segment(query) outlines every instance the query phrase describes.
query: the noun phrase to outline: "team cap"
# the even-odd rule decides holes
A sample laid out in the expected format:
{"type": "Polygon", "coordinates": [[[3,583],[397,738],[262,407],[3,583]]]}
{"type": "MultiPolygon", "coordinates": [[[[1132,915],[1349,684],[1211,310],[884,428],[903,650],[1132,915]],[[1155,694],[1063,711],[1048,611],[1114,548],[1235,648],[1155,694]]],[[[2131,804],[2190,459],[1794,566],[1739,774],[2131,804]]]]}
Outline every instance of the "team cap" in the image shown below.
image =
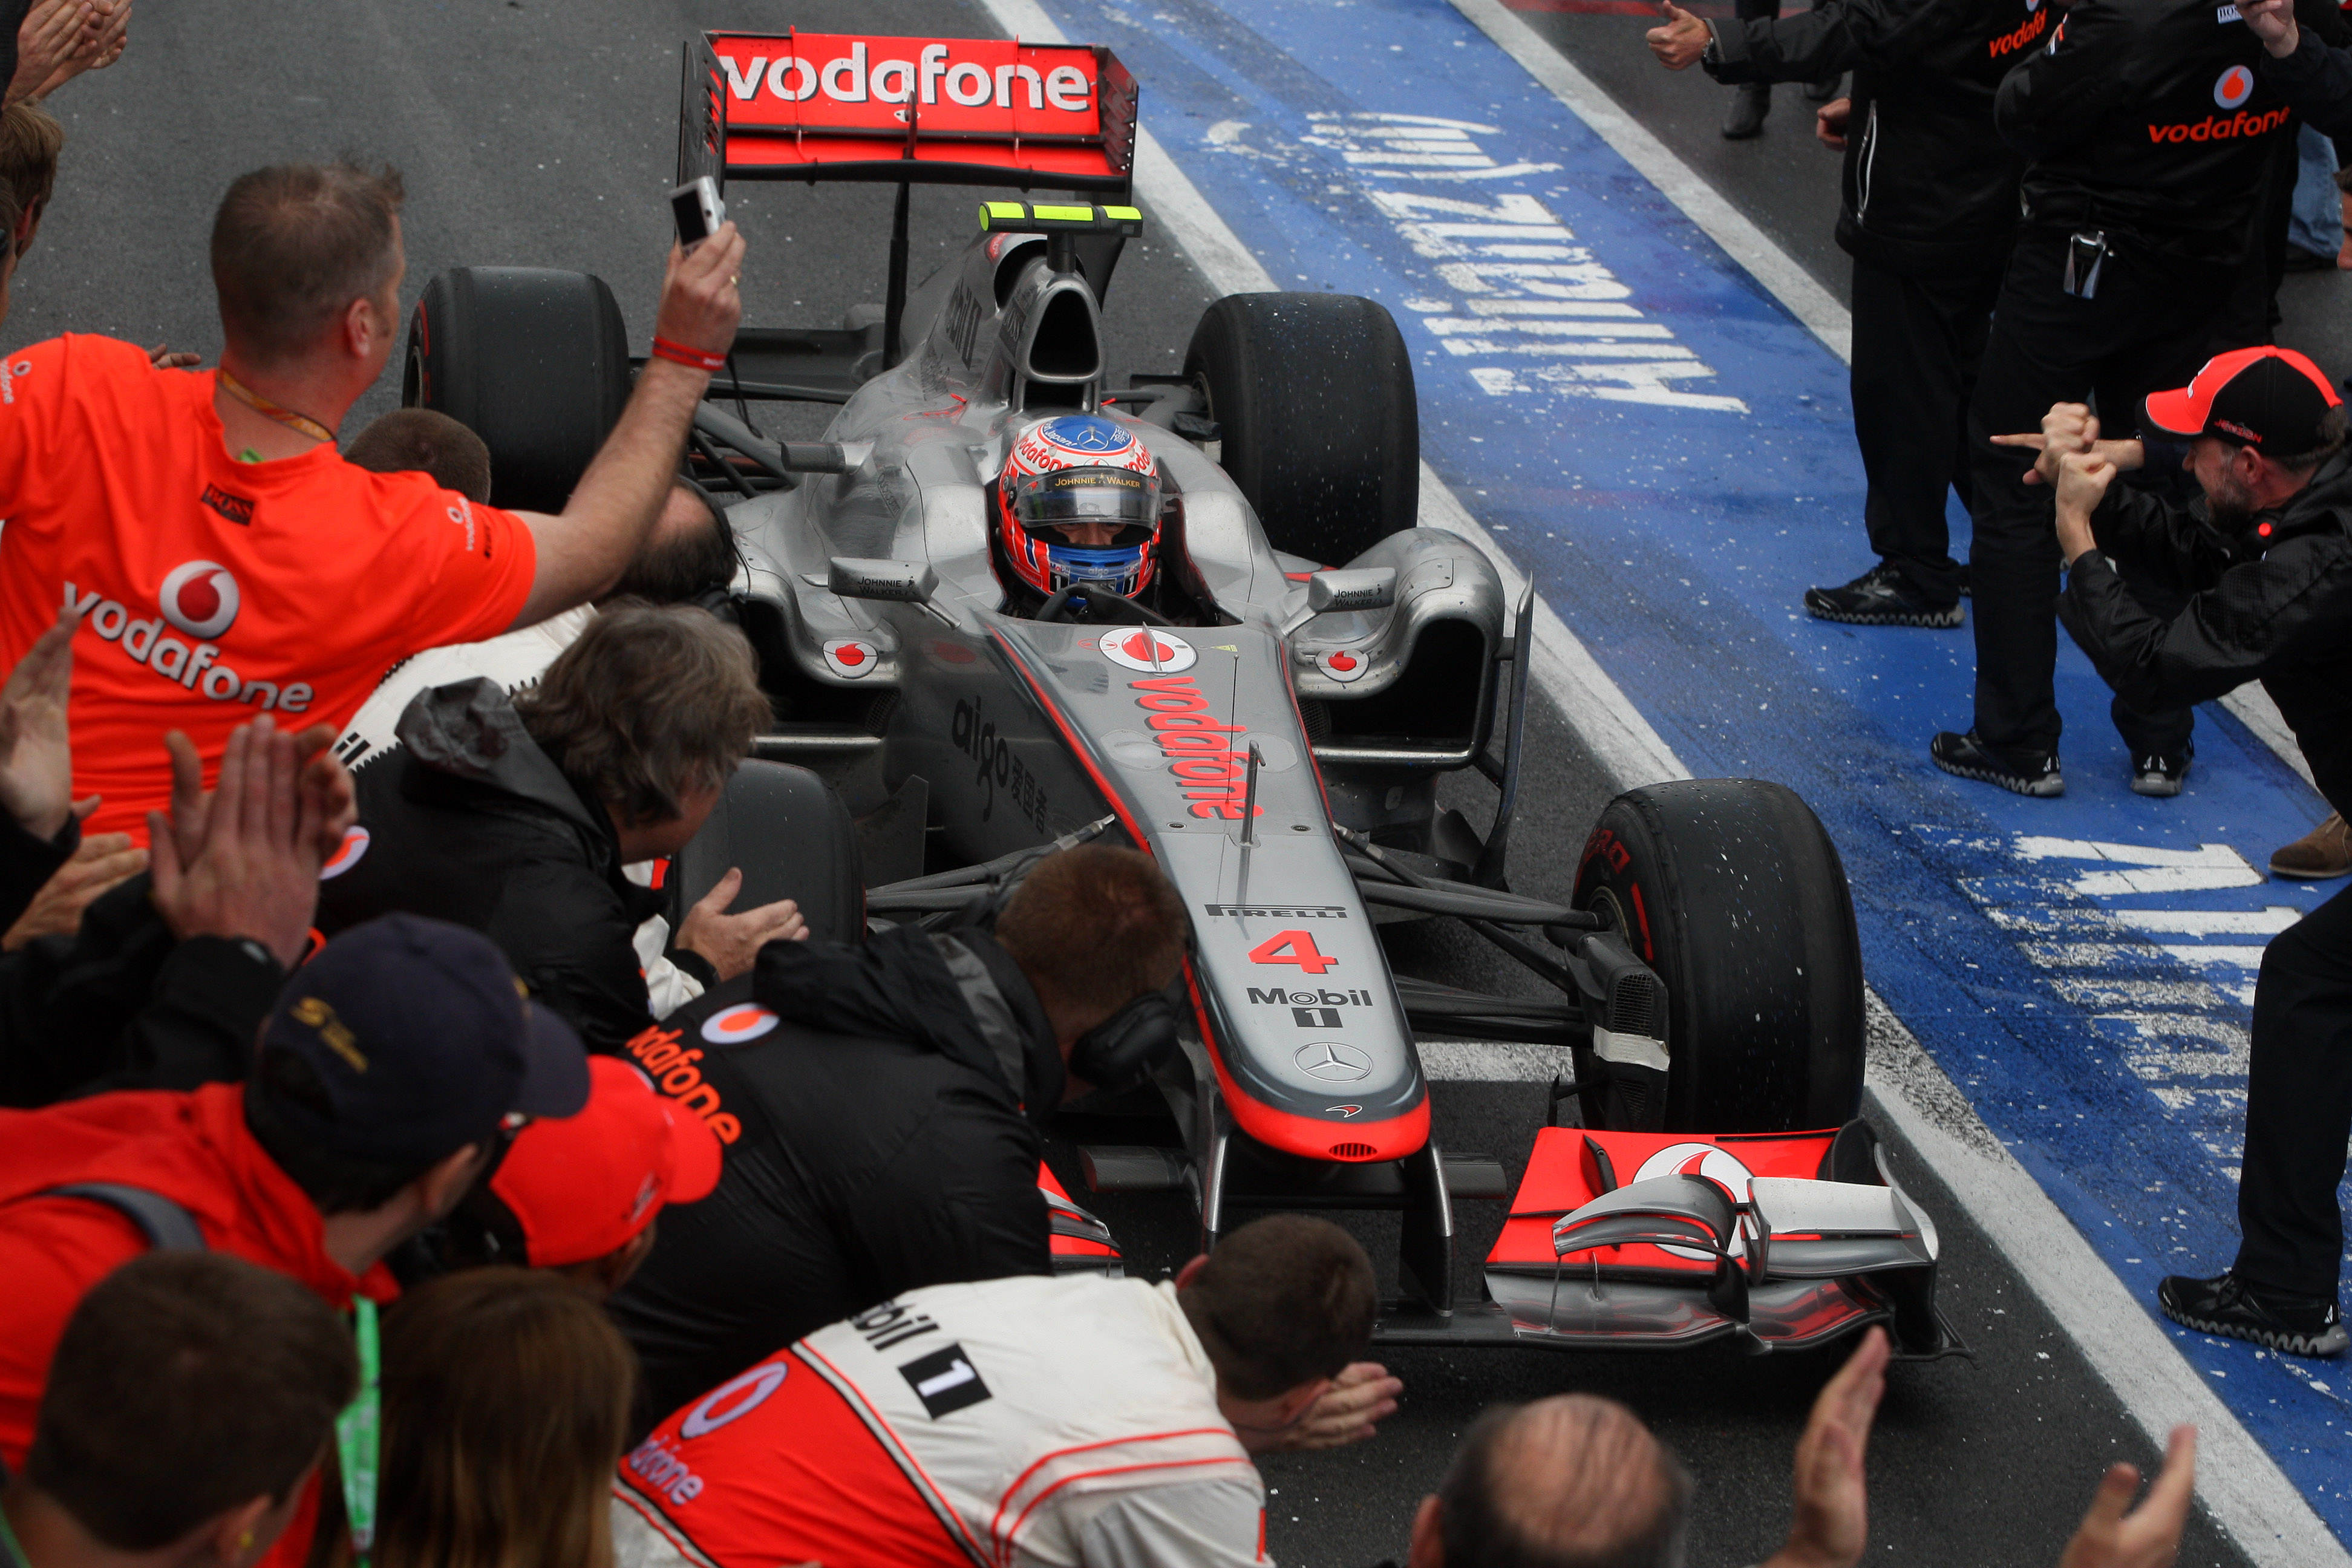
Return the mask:
{"type": "Polygon", "coordinates": [[[357,1158],[395,1164],[435,1161],[495,1134],[511,1115],[565,1117],[581,1109],[588,1095],[588,1071],[581,1041],[567,1022],[528,1001],[500,950],[473,930],[397,912],[355,926],[325,944],[288,983],[262,1032],[263,1051],[286,1051],[307,1064],[319,1093],[295,1092],[266,1072],[258,1088],[278,1118],[320,1146],[357,1158]]]}
{"type": "Polygon", "coordinates": [[[2233,351],[2210,359],[2188,387],[2148,395],[2144,408],[2152,427],[2177,437],[2210,437],[2257,449],[2268,457],[2291,458],[2310,452],[2321,444],[2319,426],[2326,412],[2342,402],[2325,374],[2302,353],[2264,345],[2233,351]]]}
{"type": "Polygon", "coordinates": [[[699,1117],[656,1092],[638,1068],[616,1058],[598,1056],[588,1060],[591,1087],[585,1108],[563,1120],[534,1121],[519,1134],[489,1184],[516,1221],[530,1267],[561,1267],[601,1258],[621,1247],[648,1226],[666,1205],[695,1202],[709,1194],[720,1178],[722,1156],[718,1138],[699,1117]]]}

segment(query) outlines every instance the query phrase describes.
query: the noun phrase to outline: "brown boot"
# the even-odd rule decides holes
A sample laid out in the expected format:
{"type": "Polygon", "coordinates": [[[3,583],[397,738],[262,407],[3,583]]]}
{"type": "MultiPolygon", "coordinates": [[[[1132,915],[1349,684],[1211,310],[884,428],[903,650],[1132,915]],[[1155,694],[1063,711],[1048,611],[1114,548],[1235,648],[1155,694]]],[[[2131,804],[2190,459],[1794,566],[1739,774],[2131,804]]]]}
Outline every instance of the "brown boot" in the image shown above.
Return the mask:
{"type": "Polygon", "coordinates": [[[2333,814],[2302,838],[2274,852],[2269,863],[2273,875],[2295,879],[2324,880],[2344,876],[2352,869],[2352,834],[2348,834],[2346,819],[2339,814],[2333,814]]]}

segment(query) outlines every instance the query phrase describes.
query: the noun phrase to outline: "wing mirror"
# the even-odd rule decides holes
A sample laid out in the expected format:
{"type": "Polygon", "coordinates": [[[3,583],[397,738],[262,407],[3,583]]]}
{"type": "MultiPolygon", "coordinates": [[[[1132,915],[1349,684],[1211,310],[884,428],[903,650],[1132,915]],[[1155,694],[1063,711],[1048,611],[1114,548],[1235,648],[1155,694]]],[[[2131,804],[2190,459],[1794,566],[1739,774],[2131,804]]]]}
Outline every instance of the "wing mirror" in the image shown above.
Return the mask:
{"type": "Polygon", "coordinates": [[[889,559],[830,557],[826,588],[842,598],[928,604],[937,586],[936,574],[929,563],[889,559]]]}
{"type": "Polygon", "coordinates": [[[1327,613],[1360,611],[1388,607],[1394,603],[1397,574],[1392,566],[1322,571],[1311,574],[1307,580],[1307,598],[1306,608],[1292,617],[1283,627],[1284,636],[1295,632],[1314,617],[1327,613]]]}

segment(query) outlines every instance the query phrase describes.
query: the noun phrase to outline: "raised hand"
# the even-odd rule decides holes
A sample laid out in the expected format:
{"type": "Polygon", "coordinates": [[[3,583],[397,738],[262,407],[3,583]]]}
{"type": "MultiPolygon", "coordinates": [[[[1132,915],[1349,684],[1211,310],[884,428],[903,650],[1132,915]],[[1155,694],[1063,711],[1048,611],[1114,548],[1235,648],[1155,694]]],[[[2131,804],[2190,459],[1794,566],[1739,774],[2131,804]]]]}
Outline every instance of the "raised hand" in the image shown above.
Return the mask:
{"type": "Polygon", "coordinates": [[[1820,1392],[1797,1449],[1794,1469],[1795,1517],[1786,1543],[1765,1568],[1851,1568],[1863,1555],[1867,1535],[1867,1506],[1864,1454],[1874,1415],[1883,1395],[1890,1350],[1884,1329],[1873,1327],[1839,1373],[1820,1392]]]}
{"type": "Polygon", "coordinates": [[[14,952],[43,935],[72,935],[79,931],[83,912],[96,899],[147,868],[148,851],[134,847],[128,834],[113,833],[85,837],[73,855],[35,895],[30,904],[0,939],[0,950],[14,952]]]}
{"type": "Polygon", "coordinates": [[[673,243],[667,263],[664,289],[656,317],[656,333],[678,344],[714,353],[724,353],[731,348],[741,314],[739,273],[747,247],[737,226],[730,220],[688,255],[673,243]]]}
{"type": "Polygon", "coordinates": [[[1660,0],[1660,14],[1665,24],[1649,30],[1644,37],[1653,53],[1667,69],[1685,70],[1700,60],[1712,36],[1706,24],[1674,4],[1672,0],[1660,0]]]}
{"type": "MultiPolygon", "coordinates": [[[[302,953],[316,905],[319,872],[329,837],[306,805],[302,744],[265,716],[231,731],[214,794],[199,799],[202,821],[196,850],[190,852],[180,809],[185,792],[175,786],[173,813],[149,812],[154,902],[173,934],[183,940],[200,935],[248,938],[259,942],[289,969],[302,953]]],[[[174,747],[175,785],[184,784],[174,747]]]]}
{"type": "Polygon", "coordinates": [[[2273,58],[2283,58],[2295,52],[2299,43],[2299,28],[2294,14],[2293,0],[2251,0],[2239,7],[2242,20],[2263,43],[2266,52],[2273,58]]]}
{"type": "Polygon", "coordinates": [[[71,805],[71,766],[67,712],[72,667],[71,639],[80,617],[67,609],[27,651],[0,689],[0,805],[27,832],[43,840],[53,839],[65,826],[71,805]]]}
{"type": "Polygon", "coordinates": [[[2162,1470],[2139,1508],[2126,1516],[2126,1510],[2141,1479],[2136,1466],[2118,1462],[2108,1468],[2082,1522],[2062,1556],[2060,1568],[2168,1568],[2176,1560],[2193,1491],[2195,1463],[2196,1428],[2185,1424],[2171,1430],[2162,1470]]]}

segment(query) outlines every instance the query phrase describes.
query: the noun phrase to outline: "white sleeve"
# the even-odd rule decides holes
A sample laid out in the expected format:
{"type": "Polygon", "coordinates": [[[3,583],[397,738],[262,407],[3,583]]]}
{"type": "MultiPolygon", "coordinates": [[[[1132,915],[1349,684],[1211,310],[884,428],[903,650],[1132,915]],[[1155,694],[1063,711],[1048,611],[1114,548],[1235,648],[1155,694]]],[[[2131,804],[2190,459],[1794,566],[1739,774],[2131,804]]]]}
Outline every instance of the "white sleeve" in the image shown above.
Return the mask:
{"type": "MultiPolygon", "coordinates": [[[[1078,1563],[1089,1568],[1272,1568],[1260,1551],[1264,1527],[1264,1496],[1256,1474],[1254,1469],[1213,1479],[1078,1495],[1060,1504],[1054,1534],[1076,1545],[1078,1563]]],[[[1046,1560],[1017,1552],[1014,1568],[1046,1560]]]]}
{"type": "Polygon", "coordinates": [[[614,1568],[701,1568],[698,1563],[681,1551],[667,1535],[655,1528],[638,1510],[615,1494],[609,1504],[614,1568]]]}
{"type": "MultiPolygon", "coordinates": [[[[665,1018],[673,1011],[703,994],[702,983],[665,957],[670,932],[667,919],[658,915],[648,918],[633,934],[633,945],[647,986],[649,1012],[656,1020],[665,1018]]],[[[625,868],[634,880],[643,880],[635,875],[636,867],[625,868]]]]}

